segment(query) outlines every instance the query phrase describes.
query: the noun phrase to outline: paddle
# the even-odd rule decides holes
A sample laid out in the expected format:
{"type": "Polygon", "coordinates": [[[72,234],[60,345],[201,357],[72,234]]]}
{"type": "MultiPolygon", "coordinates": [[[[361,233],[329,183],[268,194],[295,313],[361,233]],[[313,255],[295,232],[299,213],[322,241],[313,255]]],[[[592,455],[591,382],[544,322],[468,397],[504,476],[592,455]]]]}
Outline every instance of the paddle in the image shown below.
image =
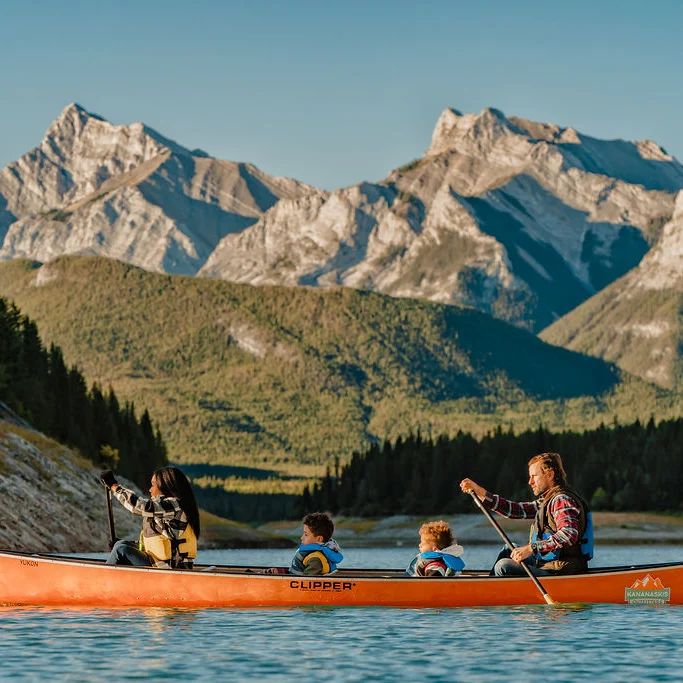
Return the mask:
{"type": "Polygon", "coordinates": [[[113,513],[112,504],[112,494],[110,489],[106,486],[107,511],[108,513],[109,535],[109,550],[111,550],[116,542],[116,539],[113,513]]]}
{"type": "MultiPolygon", "coordinates": [[[[509,549],[513,550],[516,546],[510,539],[493,517],[489,510],[484,507],[479,498],[473,491],[469,492],[476,504],[499,534],[509,549]]],[[[546,603],[550,605],[555,605],[556,603],[549,595],[535,575],[531,571],[525,562],[520,562],[521,566],[532,580],[539,591],[542,595],[546,603]]]]}

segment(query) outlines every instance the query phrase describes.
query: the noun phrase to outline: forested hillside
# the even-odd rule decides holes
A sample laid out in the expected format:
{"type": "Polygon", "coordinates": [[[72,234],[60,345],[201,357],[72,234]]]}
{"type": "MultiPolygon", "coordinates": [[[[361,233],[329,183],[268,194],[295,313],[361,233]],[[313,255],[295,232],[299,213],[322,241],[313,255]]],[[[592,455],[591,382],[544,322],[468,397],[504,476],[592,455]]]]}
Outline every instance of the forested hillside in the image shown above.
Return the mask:
{"type": "MultiPolygon", "coordinates": [[[[610,364],[543,343],[533,335],[473,310],[346,289],[256,287],[204,279],[153,274],[117,261],[87,257],[63,257],[44,265],[15,261],[0,265],[0,293],[11,297],[39,322],[41,333],[65,349],[68,359],[78,363],[91,379],[112,387],[126,399],[147,406],[158,420],[175,462],[268,467],[279,462],[325,463],[335,454],[343,458],[377,439],[392,438],[418,428],[430,428],[436,433],[455,433],[460,428],[482,433],[504,420],[522,428],[543,422],[580,424],[614,408],[608,404],[623,378],[610,364]]],[[[647,410],[655,390],[636,382],[643,392],[639,406],[628,397],[619,404],[622,411],[647,410]]]]}

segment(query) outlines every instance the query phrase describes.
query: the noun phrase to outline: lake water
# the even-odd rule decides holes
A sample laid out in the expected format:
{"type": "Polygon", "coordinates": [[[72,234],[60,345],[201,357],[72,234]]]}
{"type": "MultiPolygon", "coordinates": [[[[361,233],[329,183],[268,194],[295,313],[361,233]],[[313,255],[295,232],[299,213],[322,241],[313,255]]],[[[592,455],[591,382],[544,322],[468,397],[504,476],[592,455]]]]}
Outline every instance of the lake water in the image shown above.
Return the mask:
{"type": "MultiPolygon", "coordinates": [[[[679,644],[683,626],[683,607],[598,605],[572,609],[546,606],[440,609],[332,608],[233,610],[126,609],[112,610],[0,608],[0,680],[191,680],[348,681],[528,681],[546,678],[554,682],[593,679],[604,681],[680,681],[683,675],[683,650],[679,644]]],[[[622,546],[601,548],[594,566],[683,560],[683,546],[622,546]]],[[[345,548],[345,566],[395,568],[407,566],[412,550],[404,548],[345,548]]],[[[201,563],[288,565],[290,550],[226,550],[201,552],[201,563]]],[[[469,568],[488,567],[498,551],[494,546],[467,547],[466,558],[469,568]]]]}

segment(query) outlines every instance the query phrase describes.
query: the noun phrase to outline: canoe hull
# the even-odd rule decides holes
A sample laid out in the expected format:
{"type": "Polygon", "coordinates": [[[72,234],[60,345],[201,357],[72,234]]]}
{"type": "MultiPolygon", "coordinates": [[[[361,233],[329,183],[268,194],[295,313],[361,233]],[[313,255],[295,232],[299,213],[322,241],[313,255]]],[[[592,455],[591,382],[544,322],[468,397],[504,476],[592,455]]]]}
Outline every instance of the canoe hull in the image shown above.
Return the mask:
{"type": "MultiPolygon", "coordinates": [[[[0,606],[168,607],[208,608],[213,607],[289,607],[319,605],[342,606],[447,607],[544,604],[543,599],[529,578],[496,578],[468,575],[452,578],[414,579],[353,570],[326,577],[275,576],[217,568],[213,571],[180,571],[106,566],[102,562],[0,552],[0,606]]],[[[669,564],[594,571],[584,575],[542,578],[544,587],[556,602],[573,603],[656,604],[683,604],[683,564],[669,564]]]]}

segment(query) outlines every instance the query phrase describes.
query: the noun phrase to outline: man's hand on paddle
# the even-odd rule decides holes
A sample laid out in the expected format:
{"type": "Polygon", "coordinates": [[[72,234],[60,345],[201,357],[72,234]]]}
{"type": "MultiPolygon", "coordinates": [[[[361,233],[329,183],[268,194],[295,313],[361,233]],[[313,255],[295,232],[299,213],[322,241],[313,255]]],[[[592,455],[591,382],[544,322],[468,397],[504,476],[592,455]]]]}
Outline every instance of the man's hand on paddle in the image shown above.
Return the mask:
{"type": "Polygon", "coordinates": [[[474,492],[481,501],[486,497],[486,489],[481,486],[469,478],[465,478],[460,482],[460,486],[461,490],[465,493],[469,493],[474,492]]]}
{"type": "Polygon", "coordinates": [[[520,563],[522,562],[533,554],[532,550],[531,545],[525,545],[513,549],[510,556],[512,560],[520,563]]]}

